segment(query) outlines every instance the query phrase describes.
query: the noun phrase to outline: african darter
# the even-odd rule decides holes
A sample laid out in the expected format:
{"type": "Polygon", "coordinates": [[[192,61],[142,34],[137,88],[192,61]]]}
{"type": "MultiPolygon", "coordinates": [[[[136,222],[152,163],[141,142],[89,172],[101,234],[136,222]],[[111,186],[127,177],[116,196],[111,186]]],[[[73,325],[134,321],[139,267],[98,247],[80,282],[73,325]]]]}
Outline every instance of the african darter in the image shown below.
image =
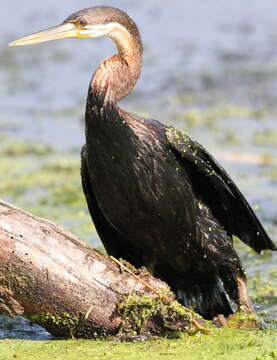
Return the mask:
{"type": "Polygon", "coordinates": [[[225,171],[207,151],[184,132],[151,119],[146,119],[127,112],[118,106],[118,102],[132,91],[140,75],[143,49],[140,35],[136,25],[124,11],[108,6],[100,6],[82,10],[71,15],[60,25],[13,42],[12,46],[33,44],[61,38],[94,38],[106,36],[115,42],[119,52],[101,62],[89,85],[86,109],[86,144],[83,148],[81,171],[83,188],[94,224],[108,254],[125,259],[137,267],[145,266],[156,276],[166,281],[185,305],[191,306],[207,319],[219,314],[227,316],[234,312],[234,303],[238,310],[254,311],[247,293],[245,273],[233,245],[232,236],[236,236],[259,253],[264,249],[276,250],[275,246],[266,233],[247,201],[225,171]]]}

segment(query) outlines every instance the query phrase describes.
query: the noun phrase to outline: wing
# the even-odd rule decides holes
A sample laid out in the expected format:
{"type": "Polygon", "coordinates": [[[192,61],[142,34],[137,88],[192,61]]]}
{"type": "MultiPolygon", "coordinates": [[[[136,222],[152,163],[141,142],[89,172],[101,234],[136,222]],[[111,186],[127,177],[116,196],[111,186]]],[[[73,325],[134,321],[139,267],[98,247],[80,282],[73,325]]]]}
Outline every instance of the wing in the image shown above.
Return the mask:
{"type": "Polygon", "coordinates": [[[81,177],[83,190],[87,201],[88,208],[96,229],[99,236],[108,254],[113,256],[117,258],[122,258],[129,261],[138,266],[142,266],[138,259],[132,253],[127,241],[108,221],[105,217],[96,199],[90,179],[90,175],[87,163],[86,147],[85,146],[82,148],[81,159],[81,177]]]}
{"type": "Polygon", "coordinates": [[[165,135],[174,153],[191,177],[192,186],[195,192],[208,206],[219,221],[230,235],[236,235],[245,243],[259,253],[264,249],[277,250],[276,247],[268,236],[252,209],[238,188],[226,172],[206,150],[198,143],[194,141],[184,132],[176,129],[170,126],[165,126],[165,135]]]}

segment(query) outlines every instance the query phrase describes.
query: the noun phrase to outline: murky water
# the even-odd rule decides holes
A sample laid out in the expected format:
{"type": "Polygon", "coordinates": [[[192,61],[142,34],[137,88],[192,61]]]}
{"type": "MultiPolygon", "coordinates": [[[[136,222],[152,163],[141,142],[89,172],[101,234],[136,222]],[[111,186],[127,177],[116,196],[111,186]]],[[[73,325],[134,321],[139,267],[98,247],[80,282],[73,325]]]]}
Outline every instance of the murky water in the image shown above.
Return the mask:
{"type": "MultiPolygon", "coordinates": [[[[145,50],[143,74],[132,95],[122,102],[123,107],[133,112],[155,118],[187,130],[193,137],[203,144],[218,158],[238,184],[252,205],[259,206],[259,216],[271,236],[276,242],[277,228],[277,101],[277,36],[276,3],[272,0],[217,1],[209,0],[184,1],[174,0],[165,5],[154,0],[134,2],[123,0],[106,2],[98,0],[97,4],[117,6],[127,11],[135,20],[141,31],[145,50]]],[[[1,97],[0,130],[2,136],[13,139],[52,145],[60,154],[77,153],[84,141],[83,119],[86,94],[90,77],[101,60],[115,51],[114,45],[108,39],[88,40],[69,39],[30,47],[8,48],[7,43],[24,35],[62,22],[69,14],[77,10],[78,6],[75,0],[38,2],[33,0],[24,0],[24,6],[13,0],[0,0],[0,14],[10,14],[1,17],[0,60],[0,93],[1,97]]],[[[276,254],[269,254],[261,258],[239,245],[239,250],[247,270],[253,295],[260,309],[272,318],[277,316],[276,254]]],[[[17,320],[0,330],[0,337],[42,337],[46,335],[22,320],[17,320]]],[[[81,7],[92,6],[91,1],[83,0],[81,7]]],[[[0,193],[1,198],[6,198],[5,193],[0,193]]]]}

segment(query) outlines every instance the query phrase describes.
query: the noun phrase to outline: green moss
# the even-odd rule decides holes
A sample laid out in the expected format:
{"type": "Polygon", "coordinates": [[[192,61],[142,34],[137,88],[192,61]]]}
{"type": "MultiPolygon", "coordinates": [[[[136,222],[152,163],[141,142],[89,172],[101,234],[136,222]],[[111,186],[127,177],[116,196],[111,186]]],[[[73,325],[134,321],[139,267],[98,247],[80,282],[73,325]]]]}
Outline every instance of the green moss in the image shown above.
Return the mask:
{"type": "MultiPolygon", "coordinates": [[[[192,310],[185,308],[179,303],[176,301],[167,302],[159,297],[145,296],[139,296],[135,294],[131,294],[125,296],[119,307],[119,311],[123,319],[120,334],[146,335],[155,333],[155,329],[151,325],[155,319],[155,323],[159,323],[160,327],[164,329],[164,335],[171,331],[178,331],[190,333],[195,333],[198,331],[208,333],[209,329],[205,327],[205,321],[197,314],[192,310]]],[[[156,333],[160,333],[158,329],[156,333]]]]}
{"type": "Polygon", "coordinates": [[[75,328],[76,330],[80,321],[79,317],[77,316],[66,313],[61,314],[57,315],[58,314],[44,313],[46,314],[41,314],[33,315],[29,317],[29,320],[44,327],[50,331],[53,327],[55,329],[55,333],[59,333],[59,328],[62,328],[61,332],[66,336],[65,329],[69,330],[68,331],[68,335],[72,338],[74,338],[75,328]]]}
{"type": "Polygon", "coordinates": [[[61,315],[55,315],[48,313],[44,313],[46,314],[32,315],[30,318],[30,320],[43,326],[43,325],[48,324],[52,324],[56,326],[62,325],[70,328],[78,324],[79,320],[77,316],[74,316],[67,313],[65,313],[61,315]]]}

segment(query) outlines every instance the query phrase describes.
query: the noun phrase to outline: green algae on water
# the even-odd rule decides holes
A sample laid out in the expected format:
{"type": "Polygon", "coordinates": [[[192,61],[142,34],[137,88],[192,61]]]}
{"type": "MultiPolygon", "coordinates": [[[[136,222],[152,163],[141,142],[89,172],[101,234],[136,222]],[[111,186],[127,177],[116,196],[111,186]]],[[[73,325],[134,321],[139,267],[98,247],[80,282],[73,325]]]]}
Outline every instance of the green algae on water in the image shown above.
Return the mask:
{"type": "Polygon", "coordinates": [[[10,138],[2,138],[0,170],[1,174],[6,174],[1,178],[0,187],[0,197],[5,200],[25,210],[53,221],[70,230],[83,239],[89,241],[92,233],[96,239],[95,230],[88,212],[86,203],[81,186],[80,171],[80,156],[79,152],[63,154],[54,151],[51,147],[41,144],[18,141],[14,141],[10,138]]]}
{"type": "Polygon", "coordinates": [[[12,340],[2,340],[0,343],[0,359],[11,360],[17,359],[24,360],[47,360],[51,359],[64,360],[144,360],[148,359],[155,360],[227,360],[274,360],[277,358],[276,331],[249,331],[229,329],[215,329],[212,336],[206,336],[202,334],[195,336],[186,335],[181,339],[166,339],[156,338],[151,340],[135,342],[104,341],[98,340],[89,341],[85,340],[32,341],[12,340]]]}

